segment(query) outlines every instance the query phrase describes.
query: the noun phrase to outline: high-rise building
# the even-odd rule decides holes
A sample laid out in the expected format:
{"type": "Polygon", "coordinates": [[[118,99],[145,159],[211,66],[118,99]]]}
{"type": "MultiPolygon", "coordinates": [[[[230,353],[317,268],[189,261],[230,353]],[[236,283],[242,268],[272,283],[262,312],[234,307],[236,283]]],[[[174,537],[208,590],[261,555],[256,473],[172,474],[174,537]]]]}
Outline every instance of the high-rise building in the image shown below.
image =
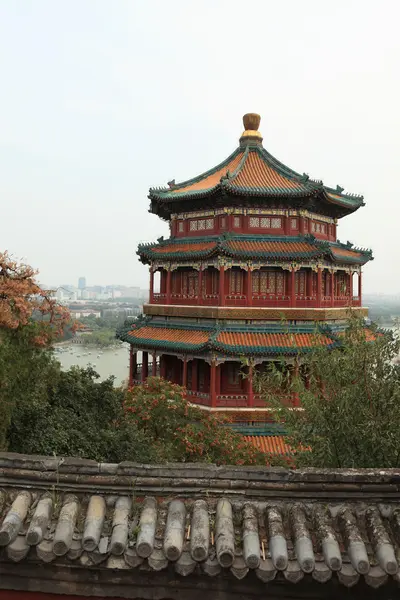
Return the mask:
{"type": "Polygon", "coordinates": [[[78,289],[82,290],[86,288],[86,278],[84,277],[80,277],[78,280],[78,289]]]}

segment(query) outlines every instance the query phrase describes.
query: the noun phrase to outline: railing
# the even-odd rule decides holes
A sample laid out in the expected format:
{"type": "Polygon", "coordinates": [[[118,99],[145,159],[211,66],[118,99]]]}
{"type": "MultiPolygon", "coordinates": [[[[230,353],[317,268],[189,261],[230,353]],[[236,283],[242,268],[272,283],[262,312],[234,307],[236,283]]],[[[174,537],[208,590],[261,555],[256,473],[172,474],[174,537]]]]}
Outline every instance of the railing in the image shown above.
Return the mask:
{"type": "Polygon", "coordinates": [[[331,305],[331,296],[327,295],[329,296],[322,296],[321,299],[321,306],[324,307],[330,307],[331,305]]]}
{"type": "Polygon", "coordinates": [[[334,299],[334,306],[337,307],[342,307],[351,305],[351,301],[350,296],[346,295],[347,296],[335,296],[334,299]]]}
{"type": "Polygon", "coordinates": [[[207,406],[211,405],[211,398],[209,393],[204,393],[197,391],[187,390],[186,393],[187,399],[191,402],[202,405],[207,406]]]}
{"type": "Polygon", "coordinates": [[[153,293],[153,303],[158,304],[165,304],[166,302],[166,294],[162,293],[153,293]]]}
{"type": "Polygon", "coordinates": [[[253,306],[270,307],[290,307],[290,297],[285,295],[263,294],[253,294],[252,299],[253,306]]]}
{"type": "Polygon", "coordinates": [[[217,294],[207,294],[203,296],[201,300],[203,305],[216,306],[218,306],[219,302],[219,295],[217,294]]]}
{"type": "Polygon", "coordinates": [[[194,305],[198,304],[198,297],[197,295],[175,294],[171,294],[171,304],[180,305],[178,304],[189,305],[194,305]]]}
{"type": "Polygon", "coordinates": [[[230,294],[225,296],[225,305],[228,306],[246,306],[247,302],[247,297],[246,295],[238,294],[230,294]]]}
{"type": "MultiPolygon", "coordinates": [[[[219,306],[219,294],[206,294],[202,296],[181,294],[171,294],[170,305],[188,305],[219,306]]],[[[290,308],[291,302],[290,296],[269,294],[252,294],[252,307],[290,308]]],[[[357,296],[335,296],[334,299],[333,307],[361,306],[361,299],[357,296]]],[[[242,294],[230,294],[225,296],[225,301],[224,306],[236,306],[240,307],[248,305],[248,300],[246,295],[242,294]]],[[[295,307],[300,308],[315,308],[317,305],[317,296],[304,296],[296,295],[295,307]]],[[[153,304],[166,304],[166,294],[162,293],[154,293],[153,298],[153,304]]],[[[325,295],[321,297],[321,307],[326,308],[332,306],[332,299],[331,295],[325,295]]]]}
{"type": "Polygon", "coordinates": [[[243,394],[238,395],[232,394],[221,394],[216,396],[216,402],[217,406],[241,407],[245,407],[248,406],[248,396],[243,394]]]}
{"type": "Polygon", "coordinates": [[[311,296],[311,297],[307,296],[297,295],[296,298],[296,307],[302,308],[313,307],[316,305],[317,300],[315,296],[311,296]]]}

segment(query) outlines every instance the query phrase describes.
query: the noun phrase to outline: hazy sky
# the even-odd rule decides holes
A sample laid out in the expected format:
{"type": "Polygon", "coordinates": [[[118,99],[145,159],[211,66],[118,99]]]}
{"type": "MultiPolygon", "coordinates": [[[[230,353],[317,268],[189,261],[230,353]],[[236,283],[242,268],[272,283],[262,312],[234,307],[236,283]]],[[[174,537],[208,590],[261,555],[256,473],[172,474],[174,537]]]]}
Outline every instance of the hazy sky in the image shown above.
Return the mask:
{"type": "Polygon", "coordinates": [[[400,191],[399,149],[400,137],[400,0],[289,0],[283,1],[145,0],[0,0],[0,141],[1,246],[41,270],[40,280],[49,284],[77,283],[78,276],[85,275],[89,285],[113,283],[148,286],[148,270],[138,262],[135,252],[138,242],[151,241],[168,232],[165,224],[148,212],[147,188],[192,177],[220,162],[236,148],[242,129],[241,117],[246,112],[260,112],[264,146],[276,157],[293,168],[325,182],[365,196],[366,206],[340,222],[338,238],[373,249],[375,260],[365,267],[364,290],[400,293],[400,191]]]}

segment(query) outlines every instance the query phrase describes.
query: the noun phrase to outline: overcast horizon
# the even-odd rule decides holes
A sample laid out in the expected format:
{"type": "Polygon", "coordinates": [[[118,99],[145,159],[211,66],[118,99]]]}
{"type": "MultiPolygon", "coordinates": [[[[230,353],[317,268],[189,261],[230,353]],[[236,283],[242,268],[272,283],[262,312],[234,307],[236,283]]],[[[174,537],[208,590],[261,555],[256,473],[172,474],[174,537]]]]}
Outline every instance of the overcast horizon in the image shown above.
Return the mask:
{"type": "Polygon", "coordinates": [[[312,0],[212,2],[101,0],[0,0],[0,64],[3,82],[0,100],[0,143],[2,214],[1,247],[40,270],[39,280],[53,286],[68,283],[77,284],[78,277],[85,275],[88,285],[118,284],[148,288],[148,268],[140,264],[136,252],[138,243],[168,236],[168,226],[149,211],[148,189],[174,179],[178,182],[198,175],[225,159],[236,147],[243,128],[242,115],[247,112],[260,112],[264,146],[279,160],[301,173],[364,196],[366,206],[339,221],[338,239],[372,249],[375,259],[364,267],[363,291],[399,295],[398,265],[400,260],[399,239],[398,144],[400,137],[400,88],[398,72],[400,61],[399,4],[396,0],[319,2],[312,0]]]}

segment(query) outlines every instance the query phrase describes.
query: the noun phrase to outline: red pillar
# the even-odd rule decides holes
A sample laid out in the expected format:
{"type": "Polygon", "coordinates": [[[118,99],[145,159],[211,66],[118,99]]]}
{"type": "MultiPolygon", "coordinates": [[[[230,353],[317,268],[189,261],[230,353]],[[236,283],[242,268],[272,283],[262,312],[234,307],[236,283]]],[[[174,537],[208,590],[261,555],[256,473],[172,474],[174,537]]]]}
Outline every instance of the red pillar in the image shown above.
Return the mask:
{"type": "Polygon", "coordinates": [[[319,266],[317,273],[317,307],[321,307],[322,301],[322,271],[320,267],[319,266]]]}
{"type": "Polygon", "coordinates": [[[141,379],[142,383],[145,382],[148,376],[148,353],[147,351],[143,351],[142,354],[142,368],[141,379]]]}
{"type": "Polygon", "coordinates": [[[284,219],[284,234],[286,235],[290,235],[290,218],[289,216],[285,216],[284,219]]]}
{"type": "Polygon", "coordinates": [[[152,376],[156,376],[157,374],[157,358],[156,353],[153,353],[152,358],[152,376]]]}
{"type": "Polygon", "coordinates": [[[192,364],[192,391],[198,391],[198,363],[197,359],[193,359],[192,364]]]}
{"type": "Polygon", "coordinates": [[[353,305],[353,272],[350,272],[349,275],[349,304],[352,305],[353,305]]]}
{"type": "Polygon", "coordinates": [[[199,305],[203,304],[203,295],[202,291],[203,283],[203,271],[201,267],[200,268],[198,274],[198,293],[197,302],[199,305]]]}
{"type": "Polygon", "coordinates": [[[289,279],[290,283],[289,288],[290,286],[290,306],[295,308],[296,304],[296,299],[295,278],[295,270],[291,270],[293,271],[290,271],[289,279]]]}
{"type": "Polygon", "coordinates": [[[166,291],[166,300],[167,304],[170,304],[171,300],[171,274],[172,274],[171,270],[168,270],[167,272],[166,291]]]}
{"type": "Polygon", "coordinates": [[[216,407],[216,365],[215,360],[212,360],[210,368],[210,389],[211,407],[214,408],[216,407]]]}
{"type": "Polygon", "coordinates": [[[306,277],[306,296],[310,298],[312,297],[312,293],[313,291],[312,286],[312,282],[313,272],[310,268],[307,272],[306,277]]]}
{"type": "Polygon", "coordinates": [[[247,270],[247,304],[248,306],[252,306],[253,302],[252,291],[252,271],[249,267],[247,270]]]}
{"type": "Polygon", "coordinates": [[[154,299],[154,272],[152,267],[150,267],[150,279],[149,296],[149,300],[150,304],[152,304],[154,299]]]}
{"type": "Polygon", "coordinates": [[[130,346],[129,377],[129,387],[133,387],[134,383],[134,379],[136,374],[137,364],[137,355],[136,351],[134,351],[132,346],[130,346]]]}
{"type": "Polygon", "coordinates": [[[333,270],[330,275],[331,275],[331,280],[330,284],[331,290],[331,307],[334,307],[335,299],[335,274],[333,270]]]}
{"type": "Polygon", "coordinates": [[[248,370],[247,388],[248,402],[248,406],[253,408],[254,404],[253,381],[253,365],[249,363],[248,370]]]}
{"type": "Polygon", "coordinates": [[[160,358],[160,377],[164,379],[165,379],[166,371],[166,357],[165,355],[161,355],[160,358]]]}
{"type": "Polygon", "coordinates": [[[185,355],[183,362],[183,367],[182,382],[182,386],[186,388],[187,386],[187,358],[185,355]]]}
{"type": "Polygon", "coordinates": [[[361,269],[359,273],[358,284],[358,292],[359,306],[362,306],[362,276],[361,269]]]}
{"type": "Polygon", "coordinates": [[[216,366],[216,396],[219,396],[221,393],[221,380],[222,364],[220,364],[216,366]]]}
{"type": "Polygon", "coordinates": [[[223,266],[220,266],[219,271],[219,303],[220,307],[225,305],[225,270],[223,266]]]}

